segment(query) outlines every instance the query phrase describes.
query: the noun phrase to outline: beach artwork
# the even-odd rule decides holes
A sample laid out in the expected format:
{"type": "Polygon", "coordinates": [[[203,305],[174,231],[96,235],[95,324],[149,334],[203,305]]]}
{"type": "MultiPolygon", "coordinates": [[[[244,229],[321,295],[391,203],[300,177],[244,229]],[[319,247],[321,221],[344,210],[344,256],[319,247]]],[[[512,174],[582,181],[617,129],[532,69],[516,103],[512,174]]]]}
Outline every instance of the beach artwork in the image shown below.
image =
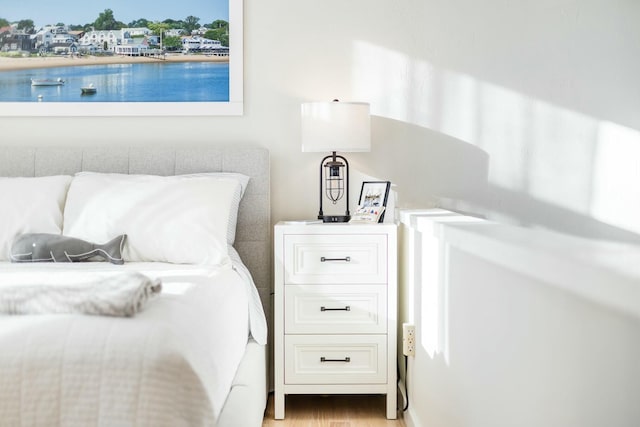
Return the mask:
{"type": "Polygon", "coordinates": [[[194,115],[242,115],[242,64],[242,0],[193,0],[189,2],[166,2],[111,0],[104,2],[80,3],[76,0],[33,0],[6,4],[0,11],[0,116],[31,116],[194,115]]]}

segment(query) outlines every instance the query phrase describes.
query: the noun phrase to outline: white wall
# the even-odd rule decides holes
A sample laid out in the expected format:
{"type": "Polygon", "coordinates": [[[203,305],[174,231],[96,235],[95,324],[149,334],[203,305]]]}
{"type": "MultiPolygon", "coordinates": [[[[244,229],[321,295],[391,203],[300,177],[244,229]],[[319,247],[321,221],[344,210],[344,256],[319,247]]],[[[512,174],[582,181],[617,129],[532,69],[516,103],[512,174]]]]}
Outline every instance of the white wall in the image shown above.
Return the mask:
{"type": "Polygon", "coordinates": [[[273,220],[313,217],[317,211],[316,168],[320,155],[300,152],[299,129],[299,105],[301,101],[338,99],[370,101],[373,113],[373,152],[348,156],[356,172],[396,182],[401,206],[419,208],[438,200],[445,206],[528,224],[545,225],[584,235],[638,240],[640,208],[638,161],[640,154],[640,85],[636,84],[640,69],[640,27],[636,25],[640,4],[633,0],[579,2],[574,0],[503,1],[367,0],[309,2],[245,0],[245,113],[244,117],[128,118],[0,118],[2,144],[55,145],[160,144],[209,144],[215,141],[252,141],[268,147],[272,151],[273,220]]]}
{"type": "MultiPolygon", "coordinates": [[[[370,95],[380,119],[378,136],[385,135],[386,151],[413,158],[409,171],[392,170],[405,186],[410,182],[409,174],[424,171],[415,178],[425,180],[421,194],[408,193],[407,206],[423,199],[425,191],[443,198],[443,206],[525,224],[542,225],[581,235],[638,241],[640,202],[638,185],[640,144],[640,88],[636,77],[640,71],[640,29],[634,23],[640,15],[640,3],[632,1],[481,1],[412,1],[412,9],[390,13],[387,20],[394,36],[357,41],[356,68],[364,77],[358,87],[359,93],[370,95]]],[[[385,157],[376,157],[378,168],[385,157]]]]}

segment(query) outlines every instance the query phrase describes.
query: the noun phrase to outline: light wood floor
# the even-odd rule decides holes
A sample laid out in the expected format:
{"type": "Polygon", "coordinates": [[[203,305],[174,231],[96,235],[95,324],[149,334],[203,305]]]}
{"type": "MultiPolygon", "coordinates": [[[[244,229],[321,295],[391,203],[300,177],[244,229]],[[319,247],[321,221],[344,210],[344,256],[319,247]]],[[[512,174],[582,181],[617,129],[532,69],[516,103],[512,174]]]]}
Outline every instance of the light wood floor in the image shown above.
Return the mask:
{"type": "Polygon", "coordinates": [[[285,414],[285,420],[274,420],[273,395],[270,395],[267,409],[262,426],[267,427],[404,427],[404,423],[400,420],[387,420],[385,416],[386,401],[384,395],[334,395],[330,396],[314,395],[290,395],[286,397],[285,414]]]}

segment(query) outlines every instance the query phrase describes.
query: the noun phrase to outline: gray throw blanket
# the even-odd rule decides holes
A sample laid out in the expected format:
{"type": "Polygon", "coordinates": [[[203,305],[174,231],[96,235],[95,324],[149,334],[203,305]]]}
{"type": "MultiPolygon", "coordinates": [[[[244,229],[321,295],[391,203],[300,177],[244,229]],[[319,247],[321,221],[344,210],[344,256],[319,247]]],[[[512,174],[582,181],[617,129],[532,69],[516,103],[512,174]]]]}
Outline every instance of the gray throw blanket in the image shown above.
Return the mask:
{"type": "Polygon", "coordinates": [[[130,317],[142,310],[149,299],[156,294],[160,293],[162,286],[159,279],[153,280],[140,273],[134,272],[127,272],[72,286],[38,284],[0,287],[0,314],[81,314],[115,316],[130,317]]]}

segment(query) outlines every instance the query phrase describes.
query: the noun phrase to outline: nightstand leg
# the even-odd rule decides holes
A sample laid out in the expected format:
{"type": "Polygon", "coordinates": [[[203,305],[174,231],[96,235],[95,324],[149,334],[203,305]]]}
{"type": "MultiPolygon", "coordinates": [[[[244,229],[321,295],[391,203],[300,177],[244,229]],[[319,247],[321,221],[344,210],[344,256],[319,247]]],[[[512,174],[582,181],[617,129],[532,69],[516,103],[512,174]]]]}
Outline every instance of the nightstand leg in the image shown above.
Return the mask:
{"type": "Polygon", "coordinates": [[[277,391],[274,395],[274,405],[275,419],[284,419],[285,415],[285,397],[283,393],[277,393],[277,391]]]}
{"type": "Polygon", "coordinates": [[[394,393],[387,393],[386,398],[386,415],[387,419],[397,419],[397,395],[394,393]]]}

